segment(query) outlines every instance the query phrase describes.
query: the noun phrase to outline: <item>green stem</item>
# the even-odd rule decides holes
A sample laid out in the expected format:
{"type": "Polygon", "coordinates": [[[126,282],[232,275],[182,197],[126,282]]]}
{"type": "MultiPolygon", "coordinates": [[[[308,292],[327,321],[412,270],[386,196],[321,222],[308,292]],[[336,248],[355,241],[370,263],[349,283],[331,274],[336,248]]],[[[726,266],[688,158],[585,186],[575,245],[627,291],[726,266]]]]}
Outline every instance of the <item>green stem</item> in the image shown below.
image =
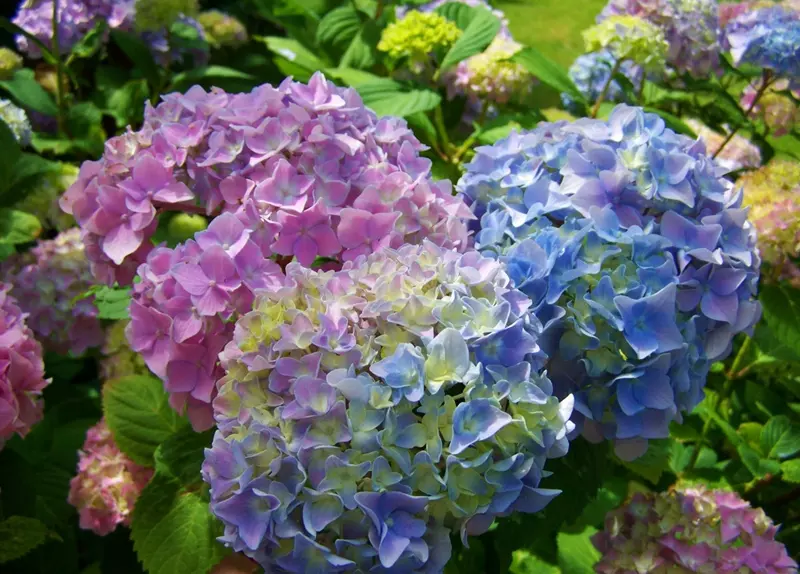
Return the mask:
{"type": "Polygon", "coordinates": [[[434,110],[434,123],[438,132],[443,145],[443,151],[448,157],[453,147],[449,137],[444,121],[443,111],[440,104],[434,110]]]}
{"type": "MultiPolygon", "coordinates": [[[[750,115],[760,99],[764,94],[769,86],[772,78],[769,70],[765,69],[762,74],[762,78],[761,85],[748,108],[745,112],[745,120],[750,121],[750,115]]],[[[722,151],[733,138],[736,134],[741,126],[738,125],[734,128],[733,128],[720,145],[718,149],[712,154],[712,159],[717,158],[722,151]]]]}
{"type": "Polygon", "coordinates": [[[59,42],[58,17],[58,1],[53,1],[52,26],[53,37],[52,42],[52,51],[56,61],[56,81],[57,79],[56,93],[58,112],[58,126],[59,132],[68,136],[66,125],[66,104],[64,91],[64,71],[59,42]]]}
{"type": "Polygon", "coordinates": [[[478,127],[463,143],[456,151],[452,158],[453,163],[458,163],[463,155],[469,150],[482,132],[483,122],[484,124],[488,111],[488,106],[484,103],[479,116],[476,122],[478,127]]]}
{"type": "Polygon", "coordinates": [[[623,59],[619,59],[612,68],[608,78],[603,87],[591,111],[591,117],[596,118],[600,109],[600,108],[606,97],[611,84],[615,75],[619,72],[623,59]]]}

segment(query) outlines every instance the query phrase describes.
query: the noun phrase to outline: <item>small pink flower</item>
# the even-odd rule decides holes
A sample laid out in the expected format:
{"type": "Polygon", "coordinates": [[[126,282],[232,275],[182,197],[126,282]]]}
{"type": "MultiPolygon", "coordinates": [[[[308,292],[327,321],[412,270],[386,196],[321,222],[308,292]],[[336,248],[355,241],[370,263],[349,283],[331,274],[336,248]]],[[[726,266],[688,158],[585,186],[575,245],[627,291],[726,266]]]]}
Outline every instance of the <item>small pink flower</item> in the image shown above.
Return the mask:
{"type": "Polygon", "coordinates": [[[331,226],[330,219],[323,204],[318,201],[309,209],[299,214],[281,212],[278,221],[282,226],[277,241],[273,244],[272,249],[275,253],[290,256],[294,255],[303,266],[311,266],[317,256],[332,257],[341,251],[341,246],[331,226]]]}
{"type": "Polygon", "coordinates": [[[340,213],[341,221],[338,228],[338,237],[341,244],[345,249],[342,257],[344,261],[349,261],[391,245],[395,223],[400,218],[400,213],[378,213],[374,214],[359,209],[345,208],[340,213]]]}

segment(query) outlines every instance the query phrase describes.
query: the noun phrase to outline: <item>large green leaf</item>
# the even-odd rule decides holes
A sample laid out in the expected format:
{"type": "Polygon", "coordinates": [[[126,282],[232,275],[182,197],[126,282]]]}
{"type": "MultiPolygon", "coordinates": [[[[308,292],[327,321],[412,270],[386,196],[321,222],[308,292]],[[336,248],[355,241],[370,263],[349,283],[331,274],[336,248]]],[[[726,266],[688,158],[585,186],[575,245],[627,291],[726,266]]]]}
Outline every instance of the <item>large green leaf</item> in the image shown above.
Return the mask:
{"type": "Polygon", "coordinates": [[[370,107],[379,116],[387,115],[402,116],[408,116],[420,112],[424,112],[434,108],[441,103],[441,96],[432,90],[416,89],[404,91],[401,85],[391,80],[382,80],[375,82],[361,84],[356,87],[366,106],[370,107]]]}
{"type": "Polygon", "coordinates": [[[794,483],[800,483],[800,459],[787,460],[781,464],[782,477],[784,481],[794,483]]]}
{"type": "Polygon", "coordinates": [[[205,574],[223,558],[228,551],[215,539],[222,534],[222,526],[209,511],[208,502],[197,490],[185,490],[177,479],[157,473],[141,494],[134,510],[131,531],[135,552],[149,574],[205,574]]]}
{"type": "Polygon", "coordinates": [[[13,245],[22,244],[35,240],[40,234],[42,230],[41,224],[36,216],[25,212],[11,209],[0,209],[0,244],[13,245]]]}
{"type": "Polygon", "coordinates": [[[527,47],[513,55],[512,60],[522,65],[543,83],[549,86],[559,92],[567,93],[574,99],[580,102],[585,102],[585,99],[569,77],[566,71],[557,64],[532,47],[527,47]]]}
{"type": "Polygon", "coordinates": [[[359,31],[362,24],[362,20],[358,12],[351,5],[347,5],[336,8],[325,15],[318,24],[316,34],[316,41],[322,44],[329,44],[339,46],[345,45],[353,39],[359,31]]]}
{"type": "Polygon", "coordinates": [[[84,299],[93,296],[95,305],[98,310],[98,317],[102,319],[113,320],[123,320],[129,318],[129,308],[131,297],[131,288],[127,287],[109,287],[105,285],[95,285],[75,299],[77,300],[84,299]]]}
{"type": "Polygon", "coordinates": [[[289,38],[279,37],[257,37],[255,38],[265,43],[269,50],[296,65],[310,72],[312,72],[326,68],[326,64],[307,48],[297,41],[289,38]]]}
{"type": "Polygon", "coordinates": [[[771,458],[788,458],[800,451],[800,427],[793,424],[787,416],[783,415],[778,415],[770,418],[761,431],[760,440],[760,444],[762,452],[771,458]]]}
{"type": "Polygon", "coordinates": [[[671,443],[671,439],[663,439],[659,440],[650,440],[647,451],[640,457],[631,461],[618,460],[621,464],[639,476],[654,484],[658,483],[662,474],[670,468],[670,461],[672,449],[671,443]]]}
{"type": "Polygon", "coordinates": [[[35,80],[35,76],[33,70],[27,68],[23,68],[15,72],[14,76],[10,80],[0,81],[0,87],[6,91],[21,105],[27,108],[49,116],[56,116],[58,113],[58,108],[52,96],[35,80]]]}
{"type": "Polygon", "coordinates": [[[184,486],[189,487],[198,485],[202,482],[201,473],[201,466],[204,459],[204,449],[211,447],[214,431],[210,430],[203,433],[197,433],[190,427],[186,427],[171,436],[157,448],[154,456],[157,470],[179,480],[184,486]]]}
{"type": "Polygon", "coordinates": [[[47,540],[48,532],[47,526],[37,519],[21,516],[12,516],[0,523],[0,564],[16,560],[41,545],[47,540]]]}
{"type": "Polygon", "coordinates": [[[594,565],[599,559],[601,555],[594,547],[590,537],[598,531],[593,527],[586,527],[582,532],[576,533],[560,532],[557,537],[559,566],[564,574],[594,574],[594,565]]]}
{"type": "Polygon", "coordinates": [[[436,8],[435,12],[453,22],[463,31],[467,29],[469,25],[475,16],[476,9],[462,2],[448,2],[436,8]]]}
{"type": "Polygon", "coordinates": [[[168,394],[164,391],[162,382],[154,377],[142,376],[131,376],[106,382],[103,389],[103,409],[106,421],[118,445],[133,461],[146,466],[154,466],[154,454],[158,446],[174,433],[186,426],[186,422],[168,405],[168,394]]]}
{"type": "Polygon", "coordinates": [[[760,297],[764,312],[764,318],[772,334],[777,342],[791,349],[800,349],[800,291],[795,290],[781,285],[765,285],[762,289],[760,297]]]}
{"type": "Polygon", "coordinates": [[[363,24],[348,46],[339,63],[340,67],[350,67],[360,69],[370,68],[376,62],[375,52],[377,44],[380,38],[381,31],[373,20],[367,20],[363,24]]]}
{"type": "Polygon", "coordinates": [[[111,37],[113,40],[148,81],[151,85],[156,86],[160,84],[161,70],[157,64],[150,49],[144,41],[135,34],[117,29],[111,31],[111,37]]]}
{"type": "Polygon", "coordinates": [[[488,10],[481,8],[474,10],[473,17],[459,38],[444,57],[440,66],[440,70],[446,70],[466,59],[483,51],[492,41],[496,36],[501,24],[499,19],[488,10]]]}
{"type": "Polygon", "coordinates": [[[762,478],[769,474],[775,474],[780,472],[780,464],[776,461],[762,458],[758,452],[747,444],[742,443],[737,447],[737,451],[742,462],[750,473],[756,478],[762,478]]]}

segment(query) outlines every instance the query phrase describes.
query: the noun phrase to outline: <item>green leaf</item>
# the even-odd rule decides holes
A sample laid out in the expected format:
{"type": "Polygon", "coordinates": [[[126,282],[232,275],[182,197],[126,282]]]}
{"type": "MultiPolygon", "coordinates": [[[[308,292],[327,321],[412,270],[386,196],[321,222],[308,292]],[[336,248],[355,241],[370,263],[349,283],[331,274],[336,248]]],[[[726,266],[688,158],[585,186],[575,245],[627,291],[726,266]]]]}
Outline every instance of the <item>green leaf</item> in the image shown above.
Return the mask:
{"type": "Polygon", "coordinates": [[[149,97],[150,93],[149,87],[147,81],[143,79],[135,79],[127,82],[119,88],[111,90],[105,103],[109,113],[114,116],[118,126],[122,127],[134,123],[135,119],[141,117],[146,101],[149,97]]]}
{"type": "Polygon", "coordinates": [[[546,57],[533,47],[527,47],[516,53],[512,58],[513,61],[522,65],[543,83],[549,86],[559,92],[567,93],[574,99],[580,102],[585,102],[585,98],[572,81],[565,70],[557,64],[546,57]]]}
{"type": "Polygon", "coordinates": [[[0,523],[0,564],[6,563],[21,557],[41,545],[48,539],[48,527],[37,519],[21,516],[12,516],[0,523]]]}
{"type": "Polygon", "coordinates": [[[312,52],[297,41],[289,38],[277,37],[262,37],[256,36],[255,38],[265,43],[272,52],[310,72],[312,72],[326,68],[325,63],[321,60],[312,52]]]}
{"type": "MultiPolygon", "coordinates": [[[[339,67],[335,68],[328,68],[324,71],[326,75],[338,81],[337,84],[354,87],[365,84],[387,81],[386,79],[366,71],[347,67],[339,67]]],[[[393,82],[393,84],[399,87],[401,85],[393,82]]]]}
{"type": "Polygon", "coordinates": [[[694,448],[683,444],[675,440],[672,444],[669,459],[670,470],[677,475],[684,471],[691,460],[694,448]]]}
{"type": "Polygon", "coordinates": [[[131,534],[137,556],[149,574],[205,574],[229,552],[215,539],[222,534],[222,526],[209,511],[208,502],[196,491],[188,491],[181,488],[180,482],[170,477],[157,473],[140,495],[133,514],[131,534]]]}
{"type": "Polygon", "coordinates": [[[441,96],[432,90],[416,89],[403,92],[401,86],[392,80],[381,80],[383,81],[361,84],[356,88],[362,97],[365,105],[373,110],[378,116],[391,115],[403,117],[433,109],[441,103],[441,96]]]}
{"type": "Polygon", "coordinates": [[[0,209],[0,244],[14,245],[26,243],[35,240],[40,234],[42,230],[41,224],[36,216],[25,212],[12,209],[0,209]]]}
{"type": "Polygon", "coordinates": [[[564,574],[594,574],[594,565],[599,559],[601,555],[593,545],[590,538],[599,530],[593,527],[586,527],[581,533],[574,533],[560,532],[557,537],[559,566],[564,574]]]}
{"type": "Polygon", "coordinates": [[[170,90],[183,91],[196,84],[200,84],[207,87],[213,86],[228,90],[229,89],[240,89],[254,86],[259,82],[255,76],[228,67],[215,65],[199,67],[175,75],[170,86],[170,90]]]}
{"type": "Polygon", "coordinates": [[[161,73],[161,69],[157,64],[149,48],[145,42],[135,34],[116,29],[111,31],[111,37],[114,41],[153,87],[160,84],[161,73]]]}
{"type": "Polygon", "coordinates": [[[670,468],[670,460],[671,450],[670,439],[649,440],[648,450],[640,457],[632,461],[617,460],[621,465],[653,484],[659,483],[662,473],[670,468]]]}
{"type": "Polygon", "coordinates": [[[466,4],[459,2],[449,2],[436,8],[435,12],[453,22],[464,32],[471,22],[475,17],[476,9],[466,4]]]}
{"type": "Polygon", "coordinates": [[[353,39],[357,34],[361,28],[362,22],[358,12],[351,6],[342,6],[327,13],[321,20],[318,25],[316,33],[316,41],[322,44],[338,45],[339,46],[344,45],[353,39]]]}
{"type": "Polygon", "coordinates": [[[800,427],[791,423],[790,419],[782,414],[771,418],[766,424],[761,432],[760,441],[762,452],[771,458],[788,458],[800,451],[800,427]]]}
{"type": "Polygon", "coordinates": [[[35,75],[33,70],[24,67],[23,69],[17,70],[12,78],[4,81],[0,81],[0,87],[9,93],[21,106],[49,116],[56,116],[58,113],[58,108],[53,98],[35,79],[35,75]]]}
{"type": "Polygon", "coordinates": [[[202,484],[201,471],[201,466],[204,459],[204,449],[211,446],[214,434],[213,429],[202,433],[197,433],[190,427],[186,427],[171,436],[158,446],[155,452],[154,458],[157,471],[177,479],[186,487],[202,484]]]}
{"type": "Polygon", "coordinates": [[[784,481],[797,484],[800,483],[800,459],[793,459],[782,463],[781,466],[782,477],[784,481]]]}
{"type": "Polygon", "coordinates": [[[131,298],[130,296],[131,288],[127,287],[109,287],[105,285],[97,285],[92,287],[86,292],[75,300],[77,301],[94,295],[94,301],[98,311],[98,317],[102,319],[115,320],[123,320],[129,318],[129,307],[131,298]]]}
{"type": "Polygon", "coordinates": [[[78,43],[74,45],[71,51],[71,56],[78,58],[90,58],[96,54],[105,43],[105,38],[108,28],[108,23],[104,20],[100,20],[89,32],[85,34],[78,43]]]}
{"type": "Polygon", "coordinates": [[[158,446],[174,433],[186,426],[186,422],[168,405],[168,396],[161,381],[153,377],[143,376],[131,376],[106,382],[103,388],[103,411],[108,425],[118,445],[134,462],[146,466],[154,466],[154,454],[158,446]]]}
{"type": "Polygon", "coordinates": [[[369,68],[374,65],[376,60],[375,53],[375,49],[380,38],[381,31],[373,20],[367,20],[362,26],[348,46],[339,63],[339,66],[356,68],[360,69],[369,68]]]}
{"type": "Polygon", "coordinates": [[[499,31],[501,24],[499,19],[489,11],[483,8],[474,9],[474,16],[462,34],[445,56],[440,66],[440,71],[446,70],[464,60],[483,51],[492,41],[499,31]]]}
{"type": "Polygon", "coordinates": [[[556,566],[546,562],[537,556],[523,549],[513,551],[512,560],[512,564],[509,570],[509,574],[561,574],[562,571],[556,566]]]}
{"type": "Polygon", "coordinates": [[[772,334],[778,342],[792,349],[800,349],[800,291],[780,285],[766,285],[761,288],[760,300],[764,311],[764,318],[772,334]]]}
{"type": "Polygon", "coordinates": [[[762,458],[756,450],[744,443],[737,446],[737,451],[743,463],[747,469],[756,478],[762,478],[768,474],[777,474],[780,470],[780,464],[775,461],[762,458]]]}

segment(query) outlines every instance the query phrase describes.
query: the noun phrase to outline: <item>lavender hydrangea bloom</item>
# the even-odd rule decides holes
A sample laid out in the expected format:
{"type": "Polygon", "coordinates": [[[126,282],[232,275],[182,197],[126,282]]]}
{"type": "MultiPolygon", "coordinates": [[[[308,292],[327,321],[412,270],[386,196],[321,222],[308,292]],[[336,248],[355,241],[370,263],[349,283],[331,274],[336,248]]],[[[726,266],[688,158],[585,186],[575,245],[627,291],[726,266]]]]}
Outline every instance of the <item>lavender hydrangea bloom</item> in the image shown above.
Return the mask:
{"type": "MultiPolygon", "coordinates": [[[[571,66],[569,70],[569,75],[576,87],[585,97],[588,102],[595,102],[605,86],[614,64],[614,59],[607,49],[579,56],[571,66]]],[[[625,61],[622,65],[619,73],[631,81],[637,90],[644,78],[643,70],[633,62],[625,61]]],[[[622,88],[616,80],[612,80],[606,93],[604,101],[618,103],[628,103],[622,88]]],[[[564,106],[571,111],[578,111],[578,107],[570,95],[562,92],[561,97],[564,106]]]]}
{"type": "Polygon", "coordinates": [[[800,12],[779,6],[764,8],[743,14],[728,24],[726,28],[726,36],[735,64],[747,63],[771,70],[776,76],[788,78],[794,83],[800,75],[800,12]]]}
{"type": "Polygon", "coordinates": [[[28,323],[47,349],[59,353],[83,354],[89,348],[100,346],[105,338],[93,296],[80,298],[93,284],[88,261],[78,228],[73,228],[59,234],[56,238],[39,242],[36,247],[23,254],[11,257],[0,266],[0,270],[13,286],[12,293],[28,316],[28,323]]]}
{"type": "Polygon", "coordinates": [[[751,329],[761,312],[755,296],[760,261],[755,245],[755,232],[741,206],[742,196],[705,152],[704,144],[668,130],[659,117],[625,105],[618,105],[607,122],[587,119],[543,125],[531,132],[512,135],[490,147],[481,147],[457,186],[481,221],[475,225],[477,249],[504,262],[516,287],[533,300],[531,310],[547,327],[540,343],[549,356],[548,373],[560,393],[575,393],[575,411],[585,418],[586,434],[618,440],[632,453],[646,446],[646,439],[667,437],[669,423],[699,403],[710,363],[725,357],[729,351],[733,334],[751,329]]]}
{"type": "Polygon", "coordinates": [[[693,76],[702,78],[719,69],[722,33],[719,22],[719,4],[717,0],[610,0],[598,17],[599,22],[610,16],[625,14],[642,17],[659,27],[663,30],[669,46],[667,61],[670,66],[679,72],[687,72],[693,76]]]}
{"type": "Polygon", "coordinates": [[[472,251],[462,254],[429,243],[379,251],[346,263],[341,271],[314,271],[292,262],[281,285],[260,292],[251,311],[237,321],[234,338],[221,355],[225,370],[213,408],[218,430],[203,464],[203,477],[211,486],[211,510],[226,523],[222,542],[258,560],[267,571],[277,573],[307,572],[313,563],[319,571],[441,573],[450,555],[449,532],[460,530],[462,537],[485,532],[497,517],[540,510],[560,491],[539,488],[546,460],[567,453],[572,397],[559,402],[546,375],[540,369],[544,359],[537,342],[543,325],[526,312],[532,301],[513,287],[501,264],[472,251]]]}

